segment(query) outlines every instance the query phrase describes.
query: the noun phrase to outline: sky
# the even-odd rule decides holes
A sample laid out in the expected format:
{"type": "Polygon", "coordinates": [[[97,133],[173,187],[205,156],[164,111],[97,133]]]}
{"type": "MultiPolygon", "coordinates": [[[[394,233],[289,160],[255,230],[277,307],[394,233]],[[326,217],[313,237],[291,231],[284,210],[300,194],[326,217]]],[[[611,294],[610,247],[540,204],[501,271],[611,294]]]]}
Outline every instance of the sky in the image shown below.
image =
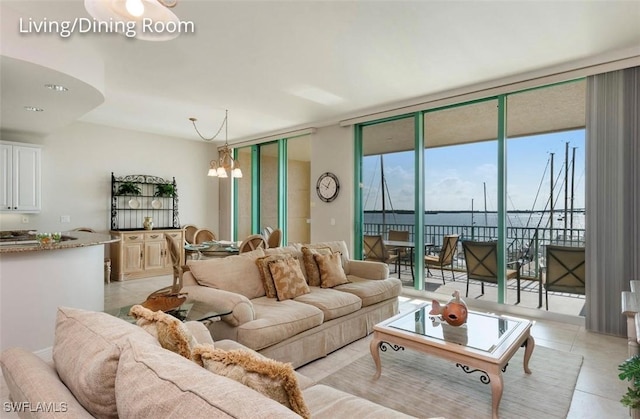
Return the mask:
{"type": "MultiPolygon", "coordinates": [[[[550,153],[554,153],[555,205],[556,209],[564,208],[564,174],[565,144],[569,141],[569,165],[572,158],[572,148],[576,147],[574,194],[574,208],[585,208],[585,130],[563,132],[531,136],[507,140],[507,210],[548,209],[548,200],[550,193],[550,170],[549,166],[550,153]]],[[[486,184],[487,211],[497,211],[497,140],[463,145],[427,149],[425,156],[425,210],[455,210],[470,211],[473,205],[475,211],[484,210],[484,184],[486,184]]],[[[389,191],[386,207],[390,209],[412,210],[414,206],[414,151],[384,154],[384,171],[389,191]]],[[[380,158],[376,156],[364,157],[363,170],[363,204],[365,210],[382,209],[380,172],[380,158]]],[[[569,166],[569,182],[571,181],[571,166],[569,166]]]]}

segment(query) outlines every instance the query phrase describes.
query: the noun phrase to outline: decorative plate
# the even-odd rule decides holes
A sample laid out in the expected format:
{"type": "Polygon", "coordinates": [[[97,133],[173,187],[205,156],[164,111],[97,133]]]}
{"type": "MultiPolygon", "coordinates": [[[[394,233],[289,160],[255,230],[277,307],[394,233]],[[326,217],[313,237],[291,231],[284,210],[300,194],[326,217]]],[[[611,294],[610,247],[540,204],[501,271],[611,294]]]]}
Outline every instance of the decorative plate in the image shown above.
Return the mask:
{"type": "Polygon", "coordinates": [[[140,206],[140,202],[138,199],[134,198],[133,198],[128,201],[128,204],[131,209],[138,209],[140,206]]]}
{"type": "Polygon", "coordinates": [[[159,199],[154,199],[153,201],[152,199],[151,205],[153,209],[161,209],[163,205],[162,206],[162,201],[158,200],[159,199]]]}

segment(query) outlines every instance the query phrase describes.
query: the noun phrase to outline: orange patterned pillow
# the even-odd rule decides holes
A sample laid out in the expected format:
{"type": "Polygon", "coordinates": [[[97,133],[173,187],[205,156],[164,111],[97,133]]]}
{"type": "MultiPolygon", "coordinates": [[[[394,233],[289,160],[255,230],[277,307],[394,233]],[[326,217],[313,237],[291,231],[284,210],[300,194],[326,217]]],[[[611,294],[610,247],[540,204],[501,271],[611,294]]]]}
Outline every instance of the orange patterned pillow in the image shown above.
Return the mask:
{"type": "Polygon", "coordinates": [[[308,283],[311,286],[320,286],[320,275],[317,264],[314,258],[316,254],[330,255],[332,251],[330,247],[314,248],[302,247],[303,259],[304,266],[307,273],[308,283]]]}
{"type": "Polygon", "coordinates": [[[298,260],[291,257],[286,259],[276,260],[268,263],[270,272],[274,282],[278,301],[289,299],[311,292],[303,276],[298,260]]]}
{"type": "Polygon", "coordinates": [[[320,286],[323,288],[331,288],[341,284],[350,283],[342,267],[341,255],[338,251],[334,253],[329,255],[315,254],[314,258],[318,266],[321,281],[320,286]]]}
{"type": "Polygon", "coordinates": [[[270,255],[256,259],[256,263],[259,269],[266,295],[269,298],[277,298],[277,293],[271,273],[269,267],[269,263],[273,261],[286,259],[293,257],[289,254],[283,254],[276,254],[270,255]]]}

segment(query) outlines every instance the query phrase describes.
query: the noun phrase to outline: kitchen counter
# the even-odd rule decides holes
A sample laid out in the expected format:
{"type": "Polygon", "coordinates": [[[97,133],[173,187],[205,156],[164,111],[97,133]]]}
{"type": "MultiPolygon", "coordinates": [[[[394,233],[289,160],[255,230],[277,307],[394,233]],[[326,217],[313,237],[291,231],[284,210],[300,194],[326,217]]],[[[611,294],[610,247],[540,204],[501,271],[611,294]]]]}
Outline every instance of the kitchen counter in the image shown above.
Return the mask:
{"type": "Polygon", "coordinates": [[[48,251],[101,245],[118,242],[120,238],[106,234],[75,231],[62,232],[63,241],[45,246],[42,246],[35,241],[35,237],[24,240],[6,240],[0,241],[0,254],[5,253],[33,252],[48,251]]]}
{"type": "MultiPolygon", "coordinates": [[[[67,239],[55,244],[44,246],[26,241],[8,244],[12,240],[4,235],[0,247],[0,351],[10,347],[18,346],[49,356],[53,344],[57,307],[64,306],[99,311],[104,310],[104,269],[105,245],[119,240],[108,234],[71,231],[62,233],[67,239]]],[[[32,237],[20,237],[24,240],[32,239],[32,237]]]]}

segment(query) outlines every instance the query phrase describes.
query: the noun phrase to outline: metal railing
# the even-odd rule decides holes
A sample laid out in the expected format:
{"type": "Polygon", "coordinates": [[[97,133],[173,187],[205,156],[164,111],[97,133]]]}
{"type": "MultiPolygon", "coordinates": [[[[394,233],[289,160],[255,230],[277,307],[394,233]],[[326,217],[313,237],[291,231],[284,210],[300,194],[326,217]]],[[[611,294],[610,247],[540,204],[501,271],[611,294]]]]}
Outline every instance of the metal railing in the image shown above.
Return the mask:
{"type": "MultiPolygon", "coordinates": [[[[557,244],[571,246],[584,246],[585,229],[577,229],[567,230],[563,228],[521,227],[507,227],[507,261],[519,260],[522,264],[521,276],[525,278],[538,278],[541,266],[544,262],[544,254],[545,246],[549,244],[557,244]]],[[[490,241],[497,240],[498,234],[498,227],[458,225],[425,225],[424,232],[424,242],[433,244],[432,251],[438,252],[442,245],[444,236],[451,234],[458,234],[460,238],[453,266],[454,269],[465,270],[464,259],[461,242],[465,240],[484,241],[490,241]]],[[[382,235],[386,239],[389,230],[398,230],[409,231],[409,241],[415,241],[414,224],[394,224],[364,223],[364,234],[382,235]]]]}

